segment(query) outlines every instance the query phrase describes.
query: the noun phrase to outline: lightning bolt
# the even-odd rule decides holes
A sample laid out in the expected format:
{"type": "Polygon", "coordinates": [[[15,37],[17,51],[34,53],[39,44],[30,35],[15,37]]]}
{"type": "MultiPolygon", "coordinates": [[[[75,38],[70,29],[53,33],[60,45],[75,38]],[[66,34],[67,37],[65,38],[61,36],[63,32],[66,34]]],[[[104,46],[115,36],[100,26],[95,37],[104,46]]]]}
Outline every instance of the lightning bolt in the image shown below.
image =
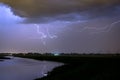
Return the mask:
{"type": "Polygon", "coordinates": [[[95,30],[95,32],[92,32],[91,34],[97,34],[97,33],[101,33],[101,32],[109,32],[113,28],[114,25],[116,25],[116,24],[120,23],[120,20],[113,22],[111,24],[109,24],[104,27],[102,27],[102,28],[100,27],[98,28],[98,27],[89,27],[89,26],[86,26],[80,30],[79,30],[79,32],[82,32],[86,30],[95,30]],[[96,32],[97,31],[97,32],[96,32]]]}
{"type": "Polygon", "coordinates": [[[47,33],[48,37],[52,39],[57,38],[57,36],[55,35],[51,35],[49,29],[50,28],[46,28],[47,33]]]}
{"type": "MultiPolygon", "coordinates": [[[[50,25],[51,27],[51,24],[46,25],[48,26],[41,26],[38,24],[34,24],[34,25],[36,29],[37,34],[41,35],[39,36],[41,37],[31,38],[32,39],[40,39],[45,46],[46,44],[46,39],[54,39],[59,37],[55,34],[50,33],[49,28],[50,25]],[[44,28],[44,31],[41,30],[41,27],[44,28]]],[[[104,27],[91,27],[87,26],[83,27],[80,31],[79,29],[79,32],[84,32],[86,30],[94,30],[94,32],[89,33],[91,34],[95,34],[105,32],[109,32],[113,26],[119,23],[120,23],[120,20],[113,22],[112,23],[107,25],[104,27]]],[[[62,26],[67,27],[65,26],[66,24],[69,28],[69,25],[79,23],[85,23],[90,21],[79,21],[71,23],[72,22],[66,21],[63,23],[61,21],[62,24],[58,26],[60,26],[64,27],[62,26]]],[[[60,23],[59,21],[57,22],[52,24],[52,25],[56,25],[56,24],[60,23]]]]}
{"type": "MultiPolygon", "coordinates": [[[[41,35],[41,37],[33,38],[30,39],[41,39],[42,42],[45,46],[46,44],[46,43],[45,39],[49,38],[47,39],[53,39],[58,38],[58,36],[54,34],[51,34],[49,30],[49,25],[50,27],[49,23],[48,25],[43,27],[43,26],[41,27],[45,29],[45,32],[42,32],[40,29],[41,25],[40,27],[39,24],[34,24],[34,25],[36,28],[36,32],[41,35]]],[[[54,23],[53,24],[57,23],[61,23],[64,27],[64,25],[68,25],[72,24],[72,22],[69,21],[59,22],[61,21],[57,21],[54,23]],[[64,24],[63,25],[63,23],[64,23],[64,24]]],[[[82,21],[76,21],[79,22],[84,22],[82,21]]],[[[75,23],[74,21],[73,24],[74,23],[75,23]]]]}
{"type": "MultiPolygon", "coordinates": [[[[104,26],[106,27],[100,28],[96,28],[96,30],[101,30],[97,32],[93,32],[95,33],[108,32],[115,26],[113,25],[117,25],[116,24],[120,23],[120,20],[113,22],[111,24],[104,26]]],[[[94,27],[94,29],[95,29],[95,28],[94,27]]]]}
{"type": "MultiPolygon", "coordinates": [[[[48,27],[44,27],[46,31],[47,32],[44,32],[40,31],[40,26],[38,24],[34,24],[34,25],[36,28],[36,32],[42,36],[35,38],[30,38],[33,39],[41,39],[42,42],[45,46],[46,44],[46,43],[45,39],[49,38],[50,39],[54,39],[58,37],[56,35],[52,35],[50,32],[48,27]]],[[[42,28],[43,28],[43,27],[42,26],[42,28]]]]}
{"type": "Polygon", "coordinates": [[[42,35],[41,38],[42,39],[46,38],[48,36],[46,34],[40,31],[40,26],[36,24],[33,24],[36,26],[37,32],[37,33],[42,35]]]}
{"type": "Polygon", "coordinates": [[[112,27],[115,27],[113,26],[119,23],[120,23],[120,20],[116,21],[112,23],[109,25],[107,25],[104,29],[103,27],[104,31],[101,32],[109,32],[110,31],[112,27]]]}

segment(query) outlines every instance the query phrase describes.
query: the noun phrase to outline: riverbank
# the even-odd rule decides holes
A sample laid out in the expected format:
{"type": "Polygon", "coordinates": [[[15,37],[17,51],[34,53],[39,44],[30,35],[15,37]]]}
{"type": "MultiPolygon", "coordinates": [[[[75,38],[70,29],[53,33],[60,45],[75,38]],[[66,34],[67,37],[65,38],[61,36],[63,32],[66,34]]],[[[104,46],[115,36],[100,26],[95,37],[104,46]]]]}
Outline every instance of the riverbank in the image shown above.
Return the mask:
{"type": "Polygon", "coordinates": [[[53,71],[48,73],[48,76],[41,78],[35,80],[118,80],[119,78],[120,71],[119,67],[120,69],[119,63],[120,65],[120,55],[80,55],[74,56],[76,55],[69,56],[71,55],[67,56],[68,55],[64,56],[43,56],[39,55],[41,56],[36,55],[38,56],[32,55],[23,55],[25,56],[21,55],[21,57],[19,54],[19,57],[30,58],[40,60],[45,60],[61,62],[65,63],[67,65],[64,65],[60,67],[55,68],[53,71]]]}

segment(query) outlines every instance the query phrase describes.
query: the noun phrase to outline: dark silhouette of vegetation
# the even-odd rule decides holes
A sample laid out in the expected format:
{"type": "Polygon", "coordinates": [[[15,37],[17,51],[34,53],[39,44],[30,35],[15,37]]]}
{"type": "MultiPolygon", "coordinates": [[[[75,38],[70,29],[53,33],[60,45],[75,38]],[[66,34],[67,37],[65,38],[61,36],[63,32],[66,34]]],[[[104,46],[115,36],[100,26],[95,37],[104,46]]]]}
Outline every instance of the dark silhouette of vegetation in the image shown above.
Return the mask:
{"type": "Polygon", "coordinates": [[[13,54],[14,56],[26,58],[30,58],[38,60],[45,60],[61,62],[65,63],[65,65],[55,68],[52,72],[48,72],[48,76],[42,77],[44,78],[36,79],[37,80],[119,80],[120,78],[119,79],[120,71],[120,54],[66,54],[60,53],[62,54],[55,56],[57,55],[51,54],[38,54],[31,53],[27,54],[13,54]]]}

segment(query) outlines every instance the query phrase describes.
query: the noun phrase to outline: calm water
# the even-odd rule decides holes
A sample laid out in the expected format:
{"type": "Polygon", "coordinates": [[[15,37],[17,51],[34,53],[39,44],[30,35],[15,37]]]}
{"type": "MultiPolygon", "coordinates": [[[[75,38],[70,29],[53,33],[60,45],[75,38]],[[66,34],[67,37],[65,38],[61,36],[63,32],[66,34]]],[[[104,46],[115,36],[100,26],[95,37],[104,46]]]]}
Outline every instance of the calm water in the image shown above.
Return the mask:
{"type": "Polygon", "coordinates": [[[10,60],[0,61],[0,80],[33,80],[37,78],[43,77],[45,74],[46,73],[49,71],[50,71],[54,68],[58,66],[64,65],[61,63],[54,62],[44,61],[39,61],[31,59],[20,58],[14,57],[14,58],[10,60]]]}

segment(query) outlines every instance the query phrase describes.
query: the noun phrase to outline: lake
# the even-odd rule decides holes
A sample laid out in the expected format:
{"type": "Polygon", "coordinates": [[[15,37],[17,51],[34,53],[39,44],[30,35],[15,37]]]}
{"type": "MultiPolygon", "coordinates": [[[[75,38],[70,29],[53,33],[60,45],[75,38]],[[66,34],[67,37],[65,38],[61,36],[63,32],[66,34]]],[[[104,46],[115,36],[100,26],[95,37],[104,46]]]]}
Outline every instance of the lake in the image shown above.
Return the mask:
{"type": "Polygon", "coordinates": [[[30,59],[23,58],[13,57],[12,59],[4,60],[5,61],[0,61],[0,80],[34,80],[34,79],[42,77],[47,75],[46,73],[53,70],[54,68],[60,66],[64,64],[62,63],[55,62],[45,61],[41,61],[30,59]]]}

